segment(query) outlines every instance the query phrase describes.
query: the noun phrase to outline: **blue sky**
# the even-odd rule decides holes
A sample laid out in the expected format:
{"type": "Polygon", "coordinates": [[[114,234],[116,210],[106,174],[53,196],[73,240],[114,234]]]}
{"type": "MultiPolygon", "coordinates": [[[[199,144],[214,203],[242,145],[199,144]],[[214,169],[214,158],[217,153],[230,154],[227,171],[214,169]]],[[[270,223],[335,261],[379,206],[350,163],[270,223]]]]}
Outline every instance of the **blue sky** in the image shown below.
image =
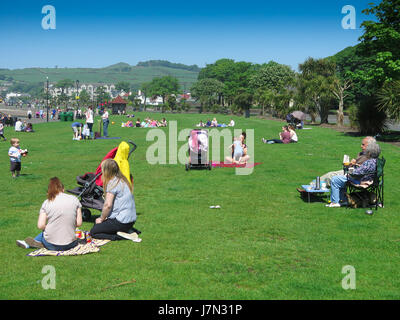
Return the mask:
{"type": "Polygon", "coordinates": [[[156,1],[136,1],[52,0],[1,0],[0,5],[0,68],[52,67],[102,67],[123,61],[135,66],[139,61],[156,59],[191,65],[195,64],[202,67],[221,58],[229,58],[239,61],[262,63],[272,60],[289,65],[294,69],[309,56],[317,58],[329,56],[349,46],[357,44],[362,32],[360,25],[362,21],[373,19],[361,13],[372,0],[314,0],[292,1],[248,0],[156,1]],[[46,5],[53,5],[56,10],[56,30],[44,30],[41,25],[44,15],[41,8],[46,5]],[[356,30],[343,29],[341,24],[344,16],[341,12],[344,5],[353,5],[356,10],[356,30]]]}

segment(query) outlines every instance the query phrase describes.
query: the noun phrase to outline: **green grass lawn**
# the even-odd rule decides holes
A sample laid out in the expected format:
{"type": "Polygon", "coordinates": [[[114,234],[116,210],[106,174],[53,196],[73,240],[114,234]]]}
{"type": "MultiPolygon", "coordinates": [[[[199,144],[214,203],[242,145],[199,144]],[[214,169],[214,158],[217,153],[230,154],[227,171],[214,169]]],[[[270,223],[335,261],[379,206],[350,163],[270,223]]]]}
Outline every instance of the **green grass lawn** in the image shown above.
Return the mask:
{"type": "MultiPolygon", "coordinates": [[[[371,216],[365,214],[365,209],[325,208],[324,201],[307,203],[300,198],[295,188],[319,175],[340,168],[343,154],[356,155],[360,149],[361,137],[351,137],[333,130],[313,126],[311,130],[298,131],[299,143],[287,145],[268,145],[261,142],[261,137],[276,138],[282,122],[235,117],[236,129],[254,129],[254,160],[262,163],[249,175],[236,175],[233,168],[214,168],[210,171],[186,171],[183,164],[149,165],[146,160],[146,150],[154,141],[146,141],[146,134],[152,129],[120,127],[127,118],[114,116],[109,135],[123,138],[115,140],[72,141],[71,122],[54,122],[34,125],[35,133],[15,133],[12,128],[6,128],[5,134],[8,139],[14,136],[20,138],[22,148],[29,148],[30,154],[22,161],[22,176],[14,181],[9,173],[8,142],[0,142],[1,173],[0,177],[1,211],[0,225],[3,243],[0,249],[2,265],[0,273],[1,288],[0,299],[273,299],[398,299],[400,283],[400,241],[398,212],[400,207],[399,166],[400,148],[381,142],[382,153],[387,160],[385,170],[385,208],[380,209],[371,216]],[[142,242],[120,241],[107,244],[98,253],[72,257],[26,257],[31,249],[25,250],[16,246],[15,240],[36,235],[39,231],[36,226],[39,209],[46,196],[49,177],[58,176],[68,189],[76,187],[76,176],[88,172],[93,172],[107,152],[121,142],[133,139],[139,146],[130,159],[138,218],[135,227],[142,231],[142,242]],[[54,266],[56,271],[56,290],[43,290],[41,283],[43,277],[42,268],[47,265],[54,266]],[[342,268],[347,265],[355,266],[356,274],[356,290],[342,289],[342,268]],[[209,206],[219,204],[221,209],[209,209],[209,206]]],[[[178,120],[178,130],[192,127],[201,119],[205,121],[214,115],[165,114],[168,120],[178,120]]],[[[229,116],[215,115],[220,122],[229,123],[229,116]]],[[[81,229],[90,230],[92,224],[85,221],[81,229]]],[[[136,117],[145,118],[146,113],[137,113],[136,117]]],[[[163,114],[149,114],[161,119],[163,114]]],[[[179,147],[187,142],[177,142],[179,147]]]]}

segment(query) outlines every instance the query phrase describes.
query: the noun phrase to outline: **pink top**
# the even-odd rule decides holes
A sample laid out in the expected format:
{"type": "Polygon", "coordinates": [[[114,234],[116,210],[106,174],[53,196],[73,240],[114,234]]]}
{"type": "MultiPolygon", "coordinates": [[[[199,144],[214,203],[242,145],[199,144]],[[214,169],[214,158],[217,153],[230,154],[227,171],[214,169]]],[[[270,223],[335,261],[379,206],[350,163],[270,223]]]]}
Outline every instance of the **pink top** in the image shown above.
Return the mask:
{"type": "Polygon", "coordinates": [[[281,137],[284,144],[286,144],[290,143],[290,132],[286,131],[284,132],[282,132],[281,137]]]}

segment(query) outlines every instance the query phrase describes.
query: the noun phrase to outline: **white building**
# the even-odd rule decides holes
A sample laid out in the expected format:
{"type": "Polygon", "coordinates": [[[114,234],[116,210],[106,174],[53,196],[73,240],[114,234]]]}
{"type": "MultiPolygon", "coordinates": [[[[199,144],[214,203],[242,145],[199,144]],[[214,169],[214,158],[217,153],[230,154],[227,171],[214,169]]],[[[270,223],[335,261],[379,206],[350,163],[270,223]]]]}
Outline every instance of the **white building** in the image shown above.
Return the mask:
{"type": "MultiPolygon", "coordinates": [[[[95,97],[96,91],[98,87],[105,87],[105,92],[109,93],[112,98],[114,98],[120,94],[120,92],[116,90],[114,84],[94,83],[78,83],[78,93],[76,86],[67,88],[63,92],[68,96],[74,96],[78,95],[79,96],[82,91],[86,90],[92,100],[95,97]]],[[[59,96],[62,92],[62,88],[57,88],[54,83],[49,83],[49,94],[53,97],[59,96]]],[[[47,90],[46,83],[44,89],[46,93],[47,90]]]]}

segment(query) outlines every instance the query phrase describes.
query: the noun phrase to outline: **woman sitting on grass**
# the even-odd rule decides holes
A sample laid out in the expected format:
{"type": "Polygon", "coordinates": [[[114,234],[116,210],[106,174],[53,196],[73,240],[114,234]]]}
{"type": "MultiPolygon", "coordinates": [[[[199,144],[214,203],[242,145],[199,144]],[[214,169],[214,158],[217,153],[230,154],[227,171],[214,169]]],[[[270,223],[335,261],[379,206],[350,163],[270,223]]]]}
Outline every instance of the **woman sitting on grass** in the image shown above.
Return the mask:
{"type": "Polygon", "coordinates": [[[295,128],[293,125],[289,125],[288,128],[290,135],[290,142],[293,143],[297,143],[298,141],[298,137],[296,133],[295,128]]]}
{"type": "Polygon", "coordinates": [[[77,197],[70,195],[64,193],[64,186],[57,177],[51,178],[48,186],[47,199],[43,203],[40,211],[37,225],[39,229],[44,230],[35,238],[26,238],[25,241],[21,240],[17,240],[17,245],[24,248],[45,248],[49,250],[60,251],[68,250],[75,247],[78,243],[75,232],[76,228],[82,225],[81,205],[77,197]]]}
{"type": "Polygon", "coordinates": [[[377,159],[380,154],[380,149],[379,145],[375,142],[369,142],[369,143],[364,152],[368,159],[355,169],[349,176],[345,175],[337,175],[332,177],[331,184],[331,203],[325,206],[330,207],[341,207],[340,201],[343,205],[347,205],[347,200],[345,195],[346,187],[347,182],[350,181],[354,184],[358,185],[365,181],[372,181],[376,170],[377,159]]]}
{"type": "Polygon", "coordinates": [[[282,132],[279,134],[280,138],[281,139],[271,139],[267,140],[263,138],[262,137],[262,142],[264,143],[273,144],[275,143],[286,144],[290,143],[291,137],[290,132],[287,125],[282,127],[282,132]]]}
{"type": "Polygon", "coordinates": [[[117,162],[112,159],[106,159],[101,163],[103,187],[104,187],[105,200],[102,211],[101,216],[95,220],[95,224],[91,230],[90,233],[93,238],[114,240],[129,239],[134,241],[138,239],[137,233],[131,233],[133,224],[136,222],[136,210],[134,198],[132,191],[132,186],[120,170],[117,162]]]}
{"type": "Polygon", "coordinates": [[[247,153],[247,146],[245,143],[246,134],[244,131],[239,138],[234,138],[234,141],[232,145],[227,148],[232,148],[232,157],[226,157],[226,161],[229,163],[240,164],[246,164],[250,157],[247,153]]]}

